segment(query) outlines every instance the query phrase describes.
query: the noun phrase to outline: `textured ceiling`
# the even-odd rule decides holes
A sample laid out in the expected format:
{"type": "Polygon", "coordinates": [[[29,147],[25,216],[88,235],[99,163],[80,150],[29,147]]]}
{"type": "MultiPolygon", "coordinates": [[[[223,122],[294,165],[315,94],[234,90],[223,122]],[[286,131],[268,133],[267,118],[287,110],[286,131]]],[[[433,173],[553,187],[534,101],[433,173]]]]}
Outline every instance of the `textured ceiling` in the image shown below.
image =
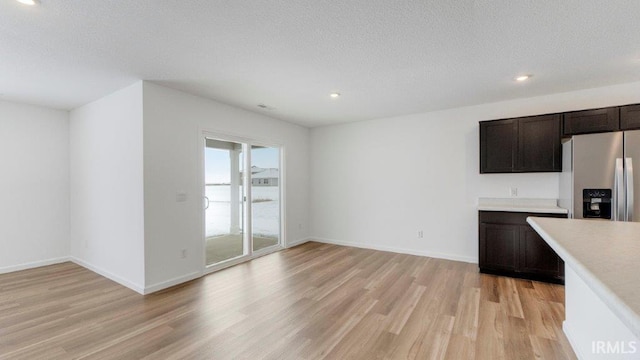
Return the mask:
{"type": "Polygon", "coordinates": [[[68,110],[99,98],[140,79],[147,80],[296,123],[311,126],[400,115],[640,80],[640,0],[495,0],[421,1],[357,0],[346,1],[210,0],[42,0],[38,7],[27,7],[12,0],[0,0],[0,99],[38,104],[68,110]],[[524,73],[535,74],[527,83],[514,83],[513,76],[524,73]],[[343,94],[336,101],[328,96],[332,90],[343,94]],[[265,104],[274,110],[258,109],[257,104],[265,104]]]}

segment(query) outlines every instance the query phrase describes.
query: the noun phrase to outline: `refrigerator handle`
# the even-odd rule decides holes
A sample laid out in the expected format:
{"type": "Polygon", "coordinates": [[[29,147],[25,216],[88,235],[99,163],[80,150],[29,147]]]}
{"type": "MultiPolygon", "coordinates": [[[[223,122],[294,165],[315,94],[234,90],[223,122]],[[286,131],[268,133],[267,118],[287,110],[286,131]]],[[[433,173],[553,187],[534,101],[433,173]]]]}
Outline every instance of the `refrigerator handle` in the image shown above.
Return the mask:
{"type": "Polygon", "coordinates": [[[624,190],[623,163],[623,158],[616,158],[616,163],[614,177],[614,206],[613,221],[623,221],[625,220],[624,216],[625,210],[624,206],[625,202],[623,188],[624,190]]]}
{"type": "Polygon", "coordinates": [[[625,158],[625,171],[626,193],[626,221],[633,222],[634,200],[634,188],[633,169],[632,158],[625,158]]]}

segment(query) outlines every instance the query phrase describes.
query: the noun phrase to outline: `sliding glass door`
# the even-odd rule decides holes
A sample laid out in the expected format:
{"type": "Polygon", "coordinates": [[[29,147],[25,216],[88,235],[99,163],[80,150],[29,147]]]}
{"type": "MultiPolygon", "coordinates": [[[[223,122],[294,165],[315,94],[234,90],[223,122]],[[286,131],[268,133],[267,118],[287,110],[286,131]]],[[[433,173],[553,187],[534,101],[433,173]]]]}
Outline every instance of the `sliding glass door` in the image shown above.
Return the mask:
{"type": "Polygon", "coordinates": [[[206,265],[212,265],[245,255],[244,226],[244,186],[242,178],[243,160],[243,144],[212,139],[206,139],[205,154],[205,245],[206,265]]]}
{"type": "Polygon", "coordinates": [[[204,191],[205,221],[205,266],[210,267],[232,263],[251,258],[256,252],[259,254],[277,248],[281,242],[281,168],[280,163],[281,151],[279,147],[257,145],[247,141],[230,141],[221,137],[206,136],[204,140],[204,165],[205,187],[204,191]]]}
{"type": "Polygon", "coordinates": [[[280,148],[253,145],[251,148],[251,171],[252,227],[253,251],[257,251],[272,246],[279,244],[280,237],[280,148]]]}

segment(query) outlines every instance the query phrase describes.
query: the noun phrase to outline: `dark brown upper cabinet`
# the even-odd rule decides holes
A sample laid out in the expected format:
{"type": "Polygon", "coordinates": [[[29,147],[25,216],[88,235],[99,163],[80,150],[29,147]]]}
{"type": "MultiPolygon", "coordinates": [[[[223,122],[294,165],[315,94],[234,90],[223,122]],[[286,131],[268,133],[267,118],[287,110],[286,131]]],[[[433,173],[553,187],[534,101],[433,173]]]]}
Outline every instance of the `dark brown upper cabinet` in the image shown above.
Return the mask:
{"type": "Polygon", "coordinates": [[[629,105],[620,107],[620,130],[631,130],[640,129],[640,103],[635,105],[629,105]]]}
{"type": "Polygon", "coordinates": [[[609,107],[611,108],[606,108],[569,112],[563,114],[563,135],[566,136],[591,133],[597,133],[615,131],[620,130],[620,114],[619,107],[609,107]]]}
{"type": "Polygon", "coordinates": [[[518,119],[518,159],[516,170],[522,172],[558,172],[562,170],[561,161],[561,114],[548,115],[529,117],[518,119]]]}
{"type": "Polygon", "coordinates": [[[480,123],[480,173],[499,173],[512,172],[514,168],[516,160],[517,144],[517,121],[514,119],[488,121],[480,123]]]}
{"type": "Polygon", "coordinates": [[[561,118],[559,114],[553,114],[520,118],[480,122],[480,173],[545,172],[561,172],[561,118]]]}

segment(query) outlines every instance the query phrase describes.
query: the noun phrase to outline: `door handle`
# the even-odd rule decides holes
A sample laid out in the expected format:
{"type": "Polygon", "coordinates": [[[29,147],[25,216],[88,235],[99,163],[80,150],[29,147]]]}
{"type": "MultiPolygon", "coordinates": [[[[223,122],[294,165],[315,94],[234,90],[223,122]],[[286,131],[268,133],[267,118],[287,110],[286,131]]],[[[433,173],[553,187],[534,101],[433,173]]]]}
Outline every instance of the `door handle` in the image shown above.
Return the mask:
{"type": "Polygon", "coordinates": [[[209,208],[210,202],[208,197],[206,196],[204,196],[205,204],[204,210],[205,208],[205,210],[209,208]]]}

